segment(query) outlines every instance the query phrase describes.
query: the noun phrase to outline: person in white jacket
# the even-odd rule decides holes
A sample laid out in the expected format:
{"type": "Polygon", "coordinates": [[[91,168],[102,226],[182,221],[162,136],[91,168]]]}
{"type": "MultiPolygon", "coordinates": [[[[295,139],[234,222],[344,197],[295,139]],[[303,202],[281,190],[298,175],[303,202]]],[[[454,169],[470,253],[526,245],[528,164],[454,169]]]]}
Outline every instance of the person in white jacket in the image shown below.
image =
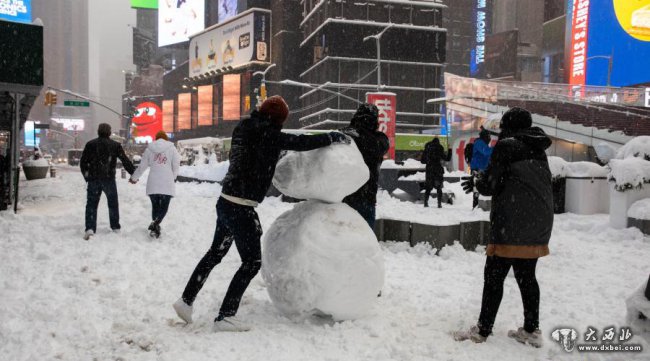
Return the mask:
{"type": "Polygon", "coordinates": [[[173,143],[169,141],[165,131],[160,131],[155,136],[156,140],[148,146],[142,156],[141,163],[131,177],[130,182],[135,184],[139,179],[147,168],[151,168],[147,180],[146,191],[151,200],[152,206],[152,222],[148,229],[152,237],[159,238],[161,231],[160,224],[167,213],[170,201],[175,194],[175,180],[178,174],[180,165],[180,156],[173,143]]]}

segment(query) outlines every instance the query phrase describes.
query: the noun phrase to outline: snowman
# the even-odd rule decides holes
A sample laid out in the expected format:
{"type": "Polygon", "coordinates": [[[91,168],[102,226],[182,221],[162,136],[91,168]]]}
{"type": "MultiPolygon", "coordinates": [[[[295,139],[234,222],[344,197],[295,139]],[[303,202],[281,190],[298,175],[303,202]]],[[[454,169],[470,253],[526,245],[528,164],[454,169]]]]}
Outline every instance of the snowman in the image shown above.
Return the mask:
{"type": "Polygon", "coordinates": [[[308,200],[298,204],[275,220],[263,239],[262,272],[271,299],[276,308],[287,317],[298,320],[314,315],[330,317],[336,321],[351,320],[367,316],[371,311],[383,286],[384,276],[384,261],[376,236],[365,220],[353,209],[341,201],[344,197],[354,192],[369,180],[369,171],[355,143],[322,148],[306,152],[290,152],[278,162],[273,181],[274,186],[286,196],[308,200]]]}

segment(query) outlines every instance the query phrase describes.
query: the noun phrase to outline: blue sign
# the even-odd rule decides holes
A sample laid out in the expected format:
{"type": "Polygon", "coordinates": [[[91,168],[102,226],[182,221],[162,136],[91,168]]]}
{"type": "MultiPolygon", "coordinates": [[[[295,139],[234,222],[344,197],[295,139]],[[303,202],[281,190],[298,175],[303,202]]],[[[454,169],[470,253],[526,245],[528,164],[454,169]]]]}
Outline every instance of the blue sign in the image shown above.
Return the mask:
{"type": "Polygon", "coordinates": [[[28,23],[32,23],[31,12],[31,0],[0,0],[0,20],[5,20],[17,22],[28,23]]]}
{"type": "Polygon", "coordinates": [[[638,0],[634,1],[622,0],[590,0],[590,8],[586,68],[586,84],[603,86],[608,85],[608,76],[612,86],[628,86],[650,82],[650,0],[638,0]]]}
{"type": "Polygon", "coordinates": [[[474,45],[470,52],[470,76],[476,76],[480,75],[480,71],[485,60],[485,44],[486,38],[489,28],[489,18],[490,14],[487,0],[475,0],[474,16],[475,24],[475,30],[474,45]]]}

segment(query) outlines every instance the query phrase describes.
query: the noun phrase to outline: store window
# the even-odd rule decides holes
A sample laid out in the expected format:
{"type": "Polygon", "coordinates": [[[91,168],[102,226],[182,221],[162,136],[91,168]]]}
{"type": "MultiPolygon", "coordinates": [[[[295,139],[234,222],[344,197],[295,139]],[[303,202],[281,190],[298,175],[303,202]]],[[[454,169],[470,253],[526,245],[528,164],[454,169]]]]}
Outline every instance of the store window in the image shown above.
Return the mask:
{"type": "Polygon", "coordinates": [[[163,114],[163,130],[168,133],[174,133],[174,105],[175,101],[172,99],[168,100],[163,100],[162,104],[163,110],[162,108],[163,114]]]}
{"type": "Polygon", "coordinates": [[[207,85],[203,86],[198,86],[198,126],[209,126],[213,125],[213,85],[207,85]]]}
{"type": "Polygon", "coordinates": [[[178,130],[184,130],[191,129],[191,93],[182,93],[178,95],[178,118],[177,116],[178,124],[178,130]]]}
{"type": "Polygon", "coordinates": [[[241,112],[241,87],[240,74],[228,74],[223,76],[223,119],[226,121],[239,121],[241,112]]]}

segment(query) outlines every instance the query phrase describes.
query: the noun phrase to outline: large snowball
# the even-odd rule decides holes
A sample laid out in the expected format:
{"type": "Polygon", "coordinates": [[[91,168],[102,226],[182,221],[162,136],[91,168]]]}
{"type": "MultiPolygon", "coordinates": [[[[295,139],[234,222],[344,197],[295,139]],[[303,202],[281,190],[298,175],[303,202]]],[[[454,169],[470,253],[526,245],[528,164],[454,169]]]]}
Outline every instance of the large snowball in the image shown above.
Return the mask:
{"type": "Polygon", "coordinates": [[[283,214],[274,222],[264,238],[262,274],[268,286],[268,292],[275,306],[285,315],[291,318],[300,318],[312,315],[328,315],[337,321],[355,319],[365,316],[372,308],[383,285],[384,275],[384,266],[383,257],[375,235],[363,218],[354,210],[344,203],[330,204],[315,201],[308,201],[297,205],[291,210],[283,214]]]}
{"type": "Polygon", "coordinates": [[[279,191],[288,196],[299,199],[316,199],[332,203],[341,202],[344,197],[356,191],[369,180],[369,171],[356,145],[352,141],[351,145],[338,144],[305,152],[290,152],[278,162],[273,180],[273,184],[279,191]]]}

